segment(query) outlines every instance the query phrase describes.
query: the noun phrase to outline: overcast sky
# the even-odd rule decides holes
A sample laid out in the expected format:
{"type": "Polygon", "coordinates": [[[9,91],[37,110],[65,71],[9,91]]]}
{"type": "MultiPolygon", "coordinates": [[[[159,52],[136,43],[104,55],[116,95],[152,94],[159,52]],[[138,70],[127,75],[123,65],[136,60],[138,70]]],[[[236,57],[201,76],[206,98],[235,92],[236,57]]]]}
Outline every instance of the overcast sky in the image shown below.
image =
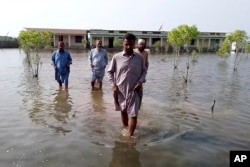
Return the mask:
{"type": "Polygon", "coordinates": [[[19,33],[24,27],[43,28],[59,28],[82,29],[100,29],[135,30],[158,30],[162,24],[163,25],[162,30],[166,31],[170,31],[178,26],[182,24],[192,25],[196,25],[199,31],[224,32],[232,32],[238,29],[246,31],[250,36],[250,0],[1,0],[0,16],[0,35],[7,35],[17,37],[19,33]]]}

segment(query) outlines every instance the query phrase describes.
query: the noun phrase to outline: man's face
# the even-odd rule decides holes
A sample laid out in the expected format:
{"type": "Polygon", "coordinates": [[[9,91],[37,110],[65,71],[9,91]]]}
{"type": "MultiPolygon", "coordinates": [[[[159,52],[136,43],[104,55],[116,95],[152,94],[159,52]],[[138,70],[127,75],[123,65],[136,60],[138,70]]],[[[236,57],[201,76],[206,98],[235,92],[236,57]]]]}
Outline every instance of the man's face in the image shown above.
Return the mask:
{"type": "Polygon", "coordinates": [[[63,42],[59,42],[58,45],[59,51],[64,51],[64,43],[63,42]]]}
{"type": "Polygon", "coordinates": [[[102,41],[100,40],[96,40],[96,46],[97,48],[101,48],[102,46],[102,41]]]}
{"type": "Polygon", "coordinates": [[[143,42],[139,42],[141,43],[138,43],[138,47],[139,51],[144,51],[145,47],[145,44],[143,42]]]}
{"type": "Polygon", "coordinates": [[[124,52],[128,55],[132,54],[133,52],[134,47],[135,43],[135,41],[134,40],[130,40],[124,39],[123,42],[123,46],[124,52]]]}

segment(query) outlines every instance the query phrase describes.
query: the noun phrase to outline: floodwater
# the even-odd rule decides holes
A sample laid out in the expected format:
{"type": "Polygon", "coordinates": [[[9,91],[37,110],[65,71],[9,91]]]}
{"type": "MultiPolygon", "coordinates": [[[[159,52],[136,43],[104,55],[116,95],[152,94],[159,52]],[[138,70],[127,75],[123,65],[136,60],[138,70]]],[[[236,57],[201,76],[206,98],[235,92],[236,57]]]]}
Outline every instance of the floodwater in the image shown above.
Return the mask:
{"type": "Polygon", "coordinates": [[[90,84],[90,69],[87,63],[87,53],[77,52],[71,52],[73,59],[69,83],[69,91],[59,90],[54,78],[54,71],[50,64],[51,53],[42,53],[42,67],[37,78],[33,78],[31,71],[25,60],[25,54],[17,49],[1,49],[0,54],[0,157],[0,167],[7,167],[96,167],[100,166],[115,167],[142,167],[163,166],[208,167],[229,166],[229,150],[250,150],[250,116],[249,112],[250,104],[250,82],[249,78],[250,64],[250,57],[243,55],[239,64],[237,71],[233,72],[233,59],[231,55],[223,64],[216,55],[199,55],[198,62],[190,63],[189,73],[191,77],[187,84],[183,84],[183,75],[186,71],[187,56],[179,57],[179,64],[177,70],[173,69],[173,58],[169,55],[150,55],[150,65],[146,83],[144,87],[144,95],[141,109],[139,113],[138,124],[135,134],[136,138],[131,141],[126,140],[121,133],[122,126],[120,118],[120,113],[114,110],[111,88],[105,76],[102,91],[91,91],[90,84]],[[210,109],[216,99],[213,112],[210,109]]]}

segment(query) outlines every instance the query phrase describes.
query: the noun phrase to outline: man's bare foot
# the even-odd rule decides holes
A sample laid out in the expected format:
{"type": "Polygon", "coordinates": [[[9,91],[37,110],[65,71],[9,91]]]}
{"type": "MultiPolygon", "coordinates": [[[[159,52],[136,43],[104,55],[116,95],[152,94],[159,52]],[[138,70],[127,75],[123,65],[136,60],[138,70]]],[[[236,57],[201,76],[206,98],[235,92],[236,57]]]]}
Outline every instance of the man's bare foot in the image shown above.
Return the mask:
{"type": "Polygon", "coordinates": [[[124,128],[121,130],[121,132],[124,137],[128,137],[128,139],[136,139],[136,136],[135,135],[131,136],[130,137],[128,129],[124,128]]]}

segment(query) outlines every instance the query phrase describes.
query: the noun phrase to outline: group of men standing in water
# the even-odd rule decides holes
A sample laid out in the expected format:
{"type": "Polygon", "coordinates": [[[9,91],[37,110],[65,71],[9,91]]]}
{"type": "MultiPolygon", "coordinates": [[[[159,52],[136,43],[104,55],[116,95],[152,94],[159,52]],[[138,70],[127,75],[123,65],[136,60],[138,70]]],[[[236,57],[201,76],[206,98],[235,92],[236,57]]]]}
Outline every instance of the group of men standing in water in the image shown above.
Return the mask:
{"type": "MultiPolygon", "coordinates": [[[[135,34],[128,33],[123,36],[123,50],[112,57],[110,64],[107,69],[107,74],[108,80],[112,87],[116,109],[120,111],[121,113],[122,122],[125,128],[124,130],[129,138],[133,137],[135,128],[136,128],[138,112],[141,106],[141,104],[143,93],[142,85],[146,82],[146,76],[149,65],[148,58],[148,54],[145,50],[145,39],[138,39],[137,49],[134,49],[136,40],[135,34]]],[[[88,60],[90,67],[92,71],[91,84],[92,89],[95,89],[95,83],[99,83],[98,89],[102,89],[102,82],[105,75],[106,66],[108,65],[108,58],[106,50],[102,46],[102,41],[97,38],[95,48],[92,48],[88,56],[88,60]]],[[[72,63],[72,59],[69,52],[64,49],[64,43],[59,41],[58,46],[58,50],[54,51],[52,55],[52,64],[55,70],[55,79],[59,84],[61,88],[63,83],[68,90],[68,81],[70,70],[70,66],[72,63]]]]}

